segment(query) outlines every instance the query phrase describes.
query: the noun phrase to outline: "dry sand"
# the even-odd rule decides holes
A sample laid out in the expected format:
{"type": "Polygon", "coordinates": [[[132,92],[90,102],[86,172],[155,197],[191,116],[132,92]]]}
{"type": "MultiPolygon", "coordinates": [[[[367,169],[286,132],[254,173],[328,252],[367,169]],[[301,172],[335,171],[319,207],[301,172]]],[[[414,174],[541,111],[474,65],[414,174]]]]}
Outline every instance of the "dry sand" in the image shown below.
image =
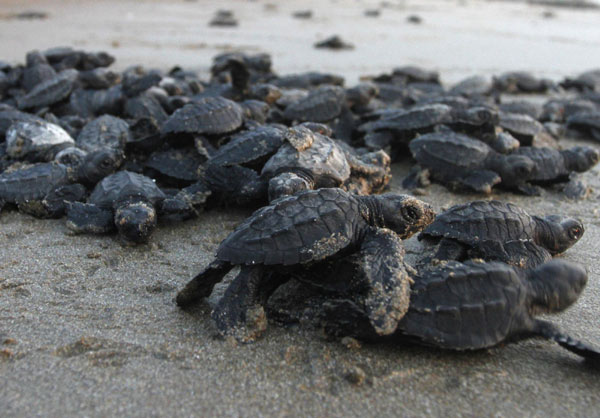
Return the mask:
{"type": "MultiPolygon", "coordinates": [[[[61,220],[38,220],[9,210],[0,216],[0,416],[107,416],[293,416],[422,416],[600,416],[600,372],[586,368],[577,357],[546,341],[531,341],[474,353],[454,353],[409,346],[364,346],[352,349],[312,331],[271,325],[264,338],[255,344],[237,347],[216,337],[206,304],[191,313],[182,312],[171,302],[177,290],[207,262],[220,241],[249,211],[211,211],[192,221],[160,227],[149,246],[122,247],[114,236],[71,236],[61,220]],[[363,384],[354,385],[345,377],[359,369],[366,375],[363,384]]],[[[342,73],[353,83],[359,74],[383,72],[402,64],[419,64],[439,69],[447,82],[472,74],[524,69],[555,78],[600,65],[598,12],[556,9],[553,20],[540,17],[545,9],[512,3],[456,2],[403,2],[404,6],[383,8],[380,19],[362,17],[363,10],[377,4],[364,1],[342,2],[274,2],[276,10],[266,8],[266,2],[218,1],[179,2],[157,1],[27,1],[0,1],[0,15],[30,9],[47,11],[51,16],[43,21],[4,20],[0,24],[0,58],[22,63],[26,50],[68,44],[87,49],[106,49],[117,56],[117,69],[136,63],[166,68],[176,63],[199,70],[207,70],[212,54],[232,49],[272,52],[275,68],[282,73],[315,69],[342,73]],[[337,32],[357,46],[354,51],[335,53],[313,50],[312,42],[337,32]],[[234,29],[207,28],[207,22],[217,8],[235,8],[241,26],[234,29]],[[290,19],[291,10],[313,8],[316,17],[308,22],[290,19]],[[404,19],[415,12],[424,18],[423,25],[409,25],[404,19]]],[[[600,189],[599,167],[583,175],[596,191],[584,202],[571,202],[552,190],[533,198],[499,192],[492,197],[517,203],[532,213],[562,213],[582,218],[586,228],[584,238],[563,256],[588,266],[590,277],[587,289],[574,307],[552,320],[579,337],[600,343],[600,259],[600,219],[597,208],[600,189]]],[[[455,195],[436,185],[424,199],[439,208],[478,198],[473,195],[455,195]]],[[[409,163],[395,165],[391,191],[401,191],[401,180],[408,170],[409,163]]]]}

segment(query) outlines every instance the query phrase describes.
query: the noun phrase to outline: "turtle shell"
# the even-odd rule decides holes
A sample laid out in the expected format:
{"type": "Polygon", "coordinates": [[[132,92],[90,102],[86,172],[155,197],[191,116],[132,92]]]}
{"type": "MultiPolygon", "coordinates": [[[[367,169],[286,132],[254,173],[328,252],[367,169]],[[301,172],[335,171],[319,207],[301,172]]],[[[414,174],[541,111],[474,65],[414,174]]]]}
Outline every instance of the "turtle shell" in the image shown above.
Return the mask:
{"type": "Polygon", "coordinates": [[[533,138],[544,130],[544,128],[542,124],[528,115],[524,114],[509,113],[500,111],[499,114],[500,117],[499,126],[510,133],[521,141],[525,141],[525,145],[530,144],[533,138]]]}
{"type": "Polygon", "coordinates": [[[42,123],[46,123],[45,120],[37,116],[14,109],[8,109],[4,110],[0,110],[0,138],[4,137],[4,136],[13,123],[18,122],[42,123]]]}
{"type": "Polygon", "coordinates": [[[321,260],[336,253],[352,244],[355,232],[367,223],[359,214],[360,204],[356,198],[340,189],[320,189],[301,192],[296,195],[279,199],[255,212],[241,224],[222,242],[217,251],[217,259],[236,264],[290,265],[321,260]]]}
{"type": "Polygon", "coordinates": [[[113,208],[114,205],[129,199],[140,198],[153,204],[166,198],[165,194],[158,188],[153,180],[143,175],[127,171],[121,171],[106,177],[97,184],[89,198],[88,202],[104,208],[113,208]]]}
{"type": "Polygon", "coordinates": [[[522,155],[530,158],[536,165],[536,169],[533,176],[530,181],[550,182],[554,181],[557,182],[566,180],[570,172],[567,168],[563,155],[557,150],[549,148],[531,147],[520,147],[512,152],[513,155],[522,155]]]}
{"type": "Polygon", "coordinates": [[[15,203],[23,202],[29,200],[40,200],[56,188],[63,185],[69,184],[68,170],[66,166],[58,163],[40,163],[24,167],[13,171],[3,172],[0,176],[0,201],[15,203]]]}
{"type": "Polygon", "coordinates": [[[251,130],[242,132],[233,136],[229,142],[218,149],[212,156],[209,163],[223,166],[228,166],[236,164],[249,165],[260,161],[264,161],[279,149],[284,142],[285,130],[277,127],[269,126],[264,126],[251,130]]]}
{"type": "Polygon", "coordinates": [[[525,322],[529,317],[523,314],[527,306],[529,286],[514,268],[503,263],[450,262],[442,268],[430,271],[423,277],[416,278],[412,290],[408,313],[400,320],[396,333],[419,339],[423,343],[445,348],[461,350],[490,347],[502,342],[514,332],[527,328],[525,322]]]}
{"type": "Polygon", "coordinates": [[[423,166],[431,169],[435,172],[437,177],[441,178],[445,177],[452,178],[476,169],[483,168],[486,160],[492,151],[490,147],[482,142],[461,134],[456,134],[452,132],[445,132],[443,133],[432,133],[423,135],[411,141],[409,145],[410,150],[414,158],[423,166]]]}
{"type": "Polygon", "coordinates": [[[165,151],[158,151],[151,154],[144,164],[144,166],[156,172],[170,180],[187,184],[191,184],[195,182],[199,179],[198,170],[204,159],[198,154],[194,148],[188,149],[172,149],[165,151]]]}
{"type": "Polygon", "coordinates": [[[239,128],[243,122],[243,109],[238,103],[221,97],[203,97],[178,109],[166,120],[161,129],[163,133],[191,133],[213,135],[218,135],[231,132],[239,128]]]}
{"type": "Polygon", "coordinates": [[[137,120],[143,118],[154,118],[159,124],[164,122],[169,117],[161,105],[158,100],[148,94],[143,94],[129,99],[125,102],[124,109],[125,114],[130,118],[137,120]]]}
{"type": "Polygon", "coordinates": [[[274,176],[283,169],[293,168],[302,169],[311,173],[315,178],[324,177],[331,179],[340,184],[350,177],[351,169],[343,149],[332,139],[314,132],[314,139],[310,147],[300,151],[289,143],[285,143],[265,164],[261,173],[262,176],[269,178],[274,176]]]}
{"type": "Polygon", "coordinates": [[[385,109],[380,113],[381,119],[372,122],[368,122],[360,126],[359,130],[363,132],[381,130],[388,130],[404,132],[407,131],[417,131],[425,129],[432,129],[435,125],[451,121],[450,120],[451,107],[444,104],[429,104],[412,108],[407,110],[401,109],[385,109]]]}
{"type": "Polygon", "coordinates": [[[329,85],[327,86],[322,86],[309,93],[306,97],[289,105],[284,112],[284,117],[289,120],[303,121],[324,122],[330,121],[340,115],[343,106],[345,102],[345,91],[342,87],[329,85]]]}
{"type": "Polygon", "coordinates": [[[465,204],[457,205],[442,213],[437,215],[435,221],[428,226],[419,237],[440,237],[451,238],[470,245],[483,241],[492,240],[503,242],[514,240],[533,239],[536,225],[535,219],[522,209],[513,204],[497,201],[475,201],[465,204]]]}
{"type": "Polygon", "coordinates": [[[18,99],[18,107],[21,109],[27,109],[35,107],[40,107],[52,105],[69,96],[75,85],[78,75],[76,70],[69,69],[59,73],[54,77],[38,84],[33,87],[29,93],[18,99]]]}
{"type": "Polygon", "coordinates": [[[79,134],[76,141],[78,147],[89,152],[109,148],[119,150],[123,150],[126,144],[130,139],[129,125],[123,120],[117,117],[109,115],[103,115],[91,121],[85,125],[79,134]]]}
{"type": "Polygon", "coordinates": [[[43,122],[22,122],[24,121],[13,124],[6,133],[7,153],[11,158],[20,159],[26,159],[30,161],[49,161],[53,159],[56,153],[65,148],[74,145],[74,141],[68,133],[59,126],[51,123],[43,122]]]}

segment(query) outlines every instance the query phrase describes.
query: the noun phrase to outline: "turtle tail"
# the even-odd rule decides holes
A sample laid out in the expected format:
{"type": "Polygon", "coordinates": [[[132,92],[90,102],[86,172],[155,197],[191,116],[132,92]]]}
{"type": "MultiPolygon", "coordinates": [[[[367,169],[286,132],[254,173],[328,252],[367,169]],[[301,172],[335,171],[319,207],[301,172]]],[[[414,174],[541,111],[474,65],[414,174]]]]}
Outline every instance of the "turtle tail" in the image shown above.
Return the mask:
{"type": "Polygon", "coordinates": [[[561,331],[558,327],[547,321],[537,320],[535,326],[534,332],[538,335],[555,342],[564,348],[584,358],[597,366],[600,365],[600,349],[588,343],[575,339],[561,331]]]}
{"type": "Polygon", "coordinates": [[[232,266],[227,262],[216,260],[211,263],[202,271],[187,283],[185,287],[178,293],[175,300],[178,306],[184,308],[189,307],[197,303],[201,298],[209,296],[212,292],[214,286],[228,273],[232,266]]]}

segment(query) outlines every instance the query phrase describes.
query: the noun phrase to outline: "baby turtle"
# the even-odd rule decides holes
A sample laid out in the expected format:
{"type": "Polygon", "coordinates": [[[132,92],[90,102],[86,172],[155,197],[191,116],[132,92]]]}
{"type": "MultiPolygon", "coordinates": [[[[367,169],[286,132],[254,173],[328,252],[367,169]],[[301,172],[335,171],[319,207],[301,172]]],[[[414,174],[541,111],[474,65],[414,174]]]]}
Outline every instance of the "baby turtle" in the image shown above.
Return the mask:
{"type": "Polygon", "coordinates": [[[86,155],[78,165],[71,167],[55,162],[39,163],[12,170],[4,171],[0,176],[0,208],[7,203],[15,204],[24,212],[40,217],[60,217],[64,212],[64,200],[79,200],[85,197],[86,190],[80,183],[87,185],[93,185],[107,175],[115,171],[121,164],[123,157],[122,153],[111,150],[104,150],[86,155]]]}
{"type": "Polygon", "coordinates": [[[19,109],[25,109],[36,108],[51,105],[69,96],[74,87],[78,77],[78,72],[72,69],[68,69],[60,72],[54,77],[48,80],[38,84],[34,87],[24,96],[17,100],[19,109]]]}
{"type": "Polygon", "coordinates": [[[178,133],[207,134],[205,135],[222,135],[236,130],[243,124],[245,115],[245,108],[241,105],[235,102],[219,96],[215,97],[208,96],[197,100],[190,103],[175,111],[164,123],[161,129],[163,134],[178,133]]]}
{"type": "MultiPolygon", "coordinates": [[[[279,283],[265,282],[263,273],[271,269],[293,269],[299,265],[323,260],[339,254],[361,248],[366,239],[382,228],[388,228],[396,232],[401,238],[405,238],[420,230],[433,220],[434,213],[430,206],[414,198],[404,195],[388,194],[377,196],[354,196],[340,189],[321,189],[308,191],[277,200],[257,211],[235,229],[219,246],[215,260],[204,270],[189,282],[177,297],[178,306],[186,307],[196,302],[201,298],[209,296],[215,284],[236,265],[240,265],[240,272],[228,288],[212,314],[222,335],[233,335],[241,341],[252,341],[266,328],[263,306],[265,300],[279,283]]],[[[381,270],[367,286],[378,287],[391,279],[381,270]]],[[[379,320],[376,316],[385,313],[383,311],[372,312],[375,323],[379,320]]],[[[394,294],[394,285],[383,290],[394,294]]],[[[397,301],[387,299],[394,307],[397,301]]]]}
{"type": "Polygon", "coordinates": [[[13,124],[8,130],[6,134],[7,154],[12,158],[26,160],[31,162],[50,161],[54,158],[57,153],[64,149],[74,145],[74,140],[66,131],[59,126],[55,124],[42,121],[21,121],[13,124]]]}
{"type": "Polygon", "coordinates": [[[68,204],[67,213],[67,227],[75,232],[94,233],[104,233],[112,231],[116,227],[121,237],[130,242],[137,243],[146,242],[156,227],[157,219],[156,206],[166,198],[165,194],[157,187],[153,180],[143,175],[126,171],[120,171],[105,178],[97,184],[89,198],[87,203],[74,202],[68,204]]]}
{"type": "MultiPolygon", "coordinates": [[[[536,165],[536,169],[532,177],[528,181],[535,185],[546,185],[564,182],[568,182],[571,178],[574,172],[582,173],[588,170],[597,164],[600,158],[600,153],[595,148],[584,146],[579,146],[563,150],[558,150],[542,147],[521,147],[511,153],[514,155],[520,155],[530,158],[536,165]]],[[[574,198],[583,196],[570,196],[574,198]]]]}
{"type": "Polygon", "coordinates": [[[596,110],[597,111],[585,111],[576,113],[567,118],[566,125],[567,129],[573,129],[582,133],[592,139],[600,141],[600,111],[596,110]]]}
{"type": "Polygon", "coordinates": [[[528,115],[503,112],[499,112],[500,118],[499,125],[504,131],[508,132],[515,137],[519,141],[521,146],[545,146],[554,148],[558,148],[556,141],[546,130],[542,124],[528,115]]]}
{"type": "Polygon", "coordinates": [[[123,120],[117,117],[110,115],[103,115],[87,123],[82,129],[77,138],[76,142],[78,147],[86,151],[95,151],[101,149],[109,148],[123,151],[127,142],[130,141],[130,136],[129,125],[123,120]]]}
{"type": "Polygon", "coordinates": [[[496,91],[513,94],[526,93],[545,93],[550,89],[554,87],[554,83],[550,80],[546,79],[539,79],[535,77],[530,73],[522,71],[517,71],[515,72],[508,72],[493,78],[493,87],[496,91]]]}
{"type": "Polygon", "coordinates": [[[407,341],[450,350],[475,350],[493,347],[505,342],[517,342],[530,338],[539,337],[553,341],[566,349],[595,363],[600,362],[600,351],[596,347],[568,336],[552,323],[535,318],[537,314],[562,312],[575,302],[585,287],[588,277],[584,267],[564,260],[552,260],[533,270],[523,270],[496,262],[485,263],[468,261],[464,263],[453,262],[414,278],[408,311],[398,323],[395,333],[389,336],[381,336],[375,332],[363,307],[348,298],[330,299],[316,295],[312,301],[301,300],[299,304],[306,310],[306,305],[319,317],[329,332],[341,336],[353,336],[374,341],[407,341]]]}
{"type": "MultiPolygon", "coordinates": [[[[529,157],[518,155],[504,155],[496,152],[484,143],[464,135],[450,132],[424,134],[413,140],[409,145],[412,155],[423,168],[429,171],[429,176],[434,180],[452,187],[458,186],[481,193],[490,194],[494,185],[500,184],[504,187],[517,190],[525,194],[534,194],[538,191],[526,182],[534,176],[536,165],[529,157]]],[[[418,174],[414,172],[411,176],[404,181],[404,187],[412,187],[411,183],[418,174]]]]}
{"type": "Polygon", "coordinates": [[[287,106],[284,112],[284,116],[287,120],[303,122],[307,121],[324,123],[332,120],[340,115],[345,104],[346,95],[343,87],[327,85],[318,88],[312,91],[305,97],[287,106]]]}
{"type": "MultiPolygon", "coordinates": [[[[514,204],[497,201],[475,201],[468,203],[454,206],[436,217],[436,220],[419,235],[419,240],[425,239],[430,242],[440,242],[434,259],[443,260],[462,260],[467,250],[485,245],[492,248],[488,242],[506,243],[515,240],[523,241],[528,240],[545,249],[553,255],[564,252],[573,245],[583,236],[584,228],[580,220],[565,216],[555,215],[550,215],[543,217],[530,215],[525,211],[514,204]]],[[[516,252],[521,250],[517,247],[512,247],[516,252]]],[[[511,250],[504,248],[505,252],[511,250]]]]}
{"type": "Polygon", "coordinates": [[[334,35],[322,41],[315,43],[314,46],[316,48],[323,48],[335,50],[350,49],[354,49],[354,45],[353,45],[342,40],[342,38],[338,35],[334,35]]]}

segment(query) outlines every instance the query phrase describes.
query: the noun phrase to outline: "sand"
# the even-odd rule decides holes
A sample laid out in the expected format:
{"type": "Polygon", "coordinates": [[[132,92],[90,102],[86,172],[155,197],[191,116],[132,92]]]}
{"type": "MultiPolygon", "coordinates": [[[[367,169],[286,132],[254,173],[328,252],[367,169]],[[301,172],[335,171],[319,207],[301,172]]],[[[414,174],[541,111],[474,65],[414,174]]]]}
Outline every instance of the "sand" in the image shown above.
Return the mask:
{"type": "MultiPolygon", "coordinates": [[[[576,356],[547,341],[532,341],[471,353],[454,353],[412,346],[370,345],[348,346],[310,330],[271,324],[264,338],[254,344],[239,346],[218,338],[205,303],[192,312],[181,312],[172,301],[178,289],[208,262],[219,243],[250,210],[206,211],[200,218],[177,225],[161,225],[149,245],[123,247],[115,236],[73,236],[61,220],[40,220],[8,210],[0,214],[0,404],[1,416],[327,416],[599,416],[600,396],[598,370],[590,370],[576,356]]],[[[389,71],[395,65],[420,64],[441,70],[444,81],[452,82],[472,74],[488,74],[524,68],[555,79],[600,65],[598,12],[554,8],[554,19],[542,19],[544,8],[512,3],[414,1],[383,9],[380,19],[363,18],[362,12],[377,2],[277,2],[274,11],[263,1],[200,1],[196,2],[130,1],[59,2],[50,0],[27,2],[27,9],[48,11],[49,19],[38,21],[3,20],[0,26],[0,58],[21,63],[27,50],[65,44],[88,49],[106,49],[117,57],[116,69],[139,63],[166,69],[176,63],[205,72],[214,53],[235,49],[273,52],[274,67],[282,73],[316,69],[344,74],[352,85],[360,74],[389,71]],[[336,53],[314,50],[311,43],[336,32],[357,46],[353,51],[336,53]],[[241,25],[233,29],[207,28],[207,22],[218,7],[235,9],[241,25]],[[292,10],[313,8],[316,18],[305,22],[290,18],[292,10]],[[417,13],[424,19],[423,25],[409,25],[404,18],[417,13]]],[[[582,176],[594,187],[593,195],[583,202],[568,201],[557,190],[548,190],[540,197],[526,197],[499,191],[491,197],[513,202],[534,214],[557,213],[580,217],[587,228],[584,237],[562,257],[589,266],[589,284],[577,304],[552,320],[576,336],[600,343],[600,267],[599,166],[582,176]]],[[[474,195],[455,195],[436,185],[423,198],[438,209],[478,198],[474,195]]],[[[401,181],[410,164],[395,164],[391,191],[402,192],[401,181]]],[[[25,9],[19,1],[0,1],[1,16],[25,9]]],[[[565,141],[565,145],[584,142],[565,141]]]]}

